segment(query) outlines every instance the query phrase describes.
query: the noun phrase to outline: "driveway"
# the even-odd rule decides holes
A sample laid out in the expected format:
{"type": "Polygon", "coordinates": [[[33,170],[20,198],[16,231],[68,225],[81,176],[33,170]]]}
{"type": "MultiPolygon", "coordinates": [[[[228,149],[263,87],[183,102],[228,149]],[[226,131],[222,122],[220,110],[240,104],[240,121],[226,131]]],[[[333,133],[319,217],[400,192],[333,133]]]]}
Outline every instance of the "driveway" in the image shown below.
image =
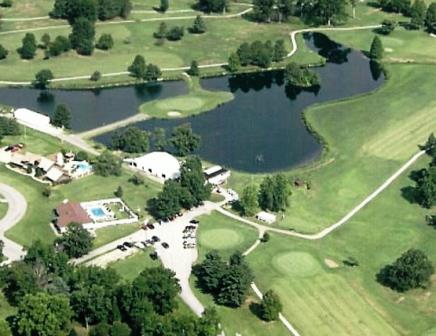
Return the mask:
{"type": "Polygon", "coordinates": [[[8,259],[2,263],[7,264],[13,261],[20,260],[25,254],[22,246],[5,237],[4,233],[20,221],[25,215],[27,208],[27,202],[23,195],[13,188],[5,184],[0,183],[0,193],[8,204],[8,209],[6,214],[0,221],[0,239],[4,242],[3,255],[8,259]]]}

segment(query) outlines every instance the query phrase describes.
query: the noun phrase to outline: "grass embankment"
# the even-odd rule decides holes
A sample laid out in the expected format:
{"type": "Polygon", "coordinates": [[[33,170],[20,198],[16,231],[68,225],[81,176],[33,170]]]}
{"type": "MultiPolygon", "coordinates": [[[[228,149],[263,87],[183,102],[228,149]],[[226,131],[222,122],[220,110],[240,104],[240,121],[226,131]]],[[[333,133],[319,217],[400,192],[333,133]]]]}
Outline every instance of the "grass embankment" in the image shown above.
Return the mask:
{"type": "MultiPolygon", "coordinates": [[[[227,259],[231,254],[237,251],[243,252],[257,240],[257,233],[255,229],[228,218],[214,211],[211,215],[201,216],[197,235],[198,237],[199,261],[203,258],[206,253],[212,250],[217,250],[223,258],[227,259]]],[[[275,335],[279,336],[288,334],[286,330],[280,322],[268,323],[263,322],[254,315],[250,309],[250,303],[258,302],[254,294],[251,291],[248,301],[241,308],[235,309],[227,308],[223,306],[216,305],[210,295],[202,293],[195,285],[195,277],[191,276],[191,285],[195,294],[205,306],[215,306],[221,318],[223,329],[226,335],[233,335],[237,334],[258,336],[265,335],[275,335]]]]}
{"type": "MultiPolygon", "coordinates": [[[[312,107],[305,112],[305,118],[310,125],[329,145],[322,162],[316,162],[310,167],[295,170],[287,173],[290,177],[300,177],[310,182],[312,189],[294,188],[289,207],[283,220],[279,221],[278,225],[285,228],[291,228],[303,232],[316,232],[323,228],[336,222],[364,199],[390,176],[418,150],[417,145],[424,142],[430,133],[436,129],[436,103],[433,92],[433,79],[436,74],[436,66],[412,65],[391,65],[389,69],[391,77],[382,88],[374,93],[351,99],[312,107]]],[[[250,182],[259,183],[262,176],[233,172],[229,185],[239,191],[250,182]]]]}
{"type": "Polygon", "coordinates": [[[434,312],[436,302],[435,277],[431,288],[414,290],[406,293],[396,293],[378,284],[375,277],[380,268],[396,259],[401,253],[412,247],[423,249],[435,263],[436,247],[434,241],[436,230],[425,224],[424,217],[428,211],[410,203],[402,197],[401,189],[415,184],[407,177],[411,170],[417,170],[426,165],[428,158],[423,158],[410,170],[385,191],[372,203],[360,212],[345,225],[323,240],[313,242],[273,235],[271,241],[258,247],[248,258],[256,274],[256,282],[263,292],[271,288],[278,292],[284,305],[284,314],[303,335],[422,335],[436,324],[434,312]],[[358,260],[360,266],[353,268],[345,267],[342,262],[351,256],[358,260]],[[334,269],[326,267],[325,258],[335,261],[339,267],[334,269]]]}
{"type": "Polygon", "coordinates": [[[233,99],[233,94],[226,91],[209,91],[202,88],[198,77],[185,77],[189,90],[188,94],[171,98],[152,101],[141,105],[140,112],[145,113],[151,117],[164,118],[185,117],[214,109],[221,104],[225,103],[233,99]]]}

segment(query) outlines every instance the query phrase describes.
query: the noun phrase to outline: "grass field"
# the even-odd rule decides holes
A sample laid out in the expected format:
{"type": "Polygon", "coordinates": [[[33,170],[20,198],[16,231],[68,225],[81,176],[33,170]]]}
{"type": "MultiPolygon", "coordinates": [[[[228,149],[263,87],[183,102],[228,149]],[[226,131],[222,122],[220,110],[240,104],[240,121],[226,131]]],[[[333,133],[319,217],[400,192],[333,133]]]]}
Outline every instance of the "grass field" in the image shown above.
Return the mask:
{"type": "MultiPolygon", "coordinates": [[[[8,208],[8,204],[6,203],[0,203],[0,219],[4,217],[6,215],[8,208]]],[[[1,194],[0,196],[1,198],[1,194]]]]}
{"type": "MultiPolygon", "coordinates": [[[[433,78],[436,74],[436,66],[412,65],[390,65],[389,69],[391,76],[381,89],[371,94],[347,100],[310,107],[305,113],[305,117],[313,129],[324,138],[329,148],[321,163],[315,163],[312,167],[294,170],[288,175],[301,177],[311,182],[311,191],[304,188],[294,189],[285,218],[277,224],[282,227],[295,229],[302,232],[316,232],[323,228],[336,222],[380,185],[418,150],[417,145],[424,142],[430,133],[436,129],[436,103],[433,92],[433,78]]],[[[234,171],[230,180],[230,187],[240,191],[248,182],[259,182],[263,176],[257,175],[240,174],[234,171]]]]}
{"type": "Polygon", "coordinates": [[[225,258],[226,258],[236,251],[244,252],[246,250],[255,242],[258,237],[256,230],[227,217],[217,212],[213,212],[212,214],[199,217],[200,223],[198,231],[199,260],[204,259],[204,254],[211,250],[216,250],[225,258]]]}
{"type": "Polygon", "coordinates": [[[130,224],[126,224],[111,226],[95,230],[96,236],[93,242],[93,248],[97,248],[115,240],[122,238],[133,233],[139,229],[139,223],[134,223],[130,224]]]}
{"type": "Polygon", "coordinates": [[[185,79],[187,80],[189,90],[188,94],[171,98],[155,100],[141,105],[140,111],[152,117],[162,118],[181,117],[192,115],[211,110],[219,105],[227,102],[233,99],[233,93],[222,91],[210,91],[202,89],[198,77],[190,77],[185,79]]]}
{"type": "MultiPolygon", "coordinates": [[[[264,291],[272,288],[278,292],[284,305],[284,314],[303,335],[425,335],[436,323],[435,311],[436,303],[436,294],[434,284],[428,289],[421,289],[399,294],[381,286],[375,280],[375,275],[382,266],[395,260],[402,252],[412,247],[423,249],[434,263],[436,261],[435,230],[425,224],[424,218],[427,211],[405,200],[400,192],[402,188],[414,184],[406,173],[378,198],[343,227],[322,241],[310,242],[273,235],[271,241],[258,247],[247,259],[255,270],[257,285],[264,291]],[[358,260],[361,265],[355,268],[345,267],[341,261],[351,256],[358,260]],[[324,262],[325,257],[338,262],[339,268],[329,269],[324,262]]],[[[428,159],[424,157],[411,170],[425,166],[428,159]]]]}
{"type": "Polygon", "coordinates": [[[130,282],[134,279],[143,271],[148,268],[155,267],[159,266],[161,264],[159,260],[152,260],[149,255],[152,251],[150,248],[149,250],[141,251],[137,253],[122,260],[117,261],[108,265],[108,267],[113,269],[125,280],[130,282]]]}

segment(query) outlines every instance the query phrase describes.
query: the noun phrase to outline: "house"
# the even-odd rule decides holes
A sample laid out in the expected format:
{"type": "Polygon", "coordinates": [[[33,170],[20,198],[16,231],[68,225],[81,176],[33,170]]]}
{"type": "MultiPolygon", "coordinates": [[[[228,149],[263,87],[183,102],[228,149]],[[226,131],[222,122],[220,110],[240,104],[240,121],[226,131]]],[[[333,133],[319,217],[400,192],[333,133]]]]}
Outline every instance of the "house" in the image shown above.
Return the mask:
{"type": "Polygon", "coordinates": [[[43,171],[47,173],[55,164],[53,161],[44,157],[41,157],[39,162],[38,167],[42,169],[43,171]]]}
{"type": "Polygon", "coordinates": [[[81,225],[92,223],[92,219],[90,218],[88,214],[79,203],[71,202],[66,202],[58,206],[55,210],[56,218],[54,223],[58,230],[62,233],[66,231],[69,224],[74,223],[83,224],[81,225]]]}
{"type": "Polygon", "coordinates": [[[273,224],[276,220],[276,215],[268,213],[264,211],[260,211],[256,216],[256,220],[257,219],[268,224],[273,224]]]}
{"type": "Polygon", "coordinates": [[[44,128],[50,125],[50,117],[47,116],[40,113],[35,112],[25,108],[19,108],[15,110],[13,114],[17,121],[32,128],[35,127],[39,128],[40,127],[44,128]]]}
{"type": "Polygon", "coordinates": [[[137,158],[123,160],[127,163],[133,168],[144,172],[149,175],[165,180],[172,179],[176,179],[180,177],[180,172],[181,166],[179,161],[175,157],[168,153],[164,152],[153,152],[137,158]]]}
{"type": "Polygon", "coordinates": [[[216,186],[224,184],[230,176],[231,172],[230,171],[225,169],[220,166],[214,166],[204,170],[204,174],[207,181],[212,185],[216,186]]]}
{"type": "Polygon", "coordinates": [[[69,179],[64,173],[61,169],[55,166],[52,166],[46,173],[45,177],[49,180],[54,183],[60,182],[63,180],[67,180],[69,179]]]}

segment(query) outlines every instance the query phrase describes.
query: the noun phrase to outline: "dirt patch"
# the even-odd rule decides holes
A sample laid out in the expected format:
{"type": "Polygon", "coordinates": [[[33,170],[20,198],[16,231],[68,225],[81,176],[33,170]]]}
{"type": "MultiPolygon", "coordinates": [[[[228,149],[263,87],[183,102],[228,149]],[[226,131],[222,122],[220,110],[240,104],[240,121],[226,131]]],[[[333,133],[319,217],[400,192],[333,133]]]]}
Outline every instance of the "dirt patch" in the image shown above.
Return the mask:
{"type": "Polygon", "coordinates": [[[338,262],[337,264],[334,260],[327,258],[325,258],[324,261],[327,266],[327,267],[332,268],[332,269],[337,268],[339,267],[338,262]]]}
{"type": "Polygon", "coordinates": [[[167,113],[168,116],[173,117],[180,117],[181,115],[181,113],[177,111],[171,111],[167,113]]]}

